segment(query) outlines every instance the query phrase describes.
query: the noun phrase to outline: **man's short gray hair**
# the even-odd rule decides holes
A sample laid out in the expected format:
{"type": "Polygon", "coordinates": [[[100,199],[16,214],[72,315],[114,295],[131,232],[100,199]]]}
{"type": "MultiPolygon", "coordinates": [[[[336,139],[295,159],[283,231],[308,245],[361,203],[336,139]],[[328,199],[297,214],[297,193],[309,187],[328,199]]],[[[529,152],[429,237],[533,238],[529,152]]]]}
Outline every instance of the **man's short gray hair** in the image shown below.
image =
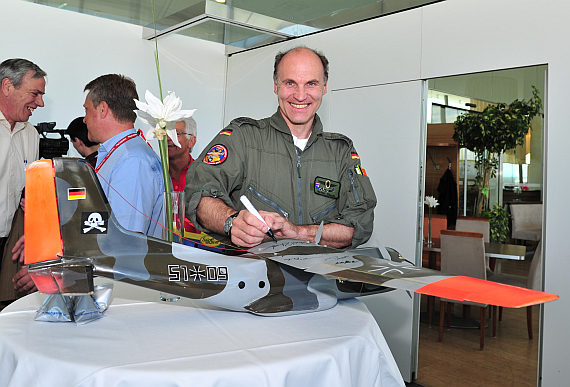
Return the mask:
{"type": "Polygon", "coordinates": [[[0,64],[0,82],[5,78],[9,79],[12,84],[15,88],[19,88],[21,86],[24,77],[29,71],[33,71],[32,78],[34,79],[47,77],[47,73],[34,63],[28,60],[19,58],[15,58],[13,59],[7,59],[0,64]]]}
{"type": "Polygon", "coordinates": [[[192,136],[196,137],[197,135],[197,124],[195,120],[191,117],[187,118],[185,118],[181,120],[185,123],[185,129],[186,137],[189,138],[192,136]]]}

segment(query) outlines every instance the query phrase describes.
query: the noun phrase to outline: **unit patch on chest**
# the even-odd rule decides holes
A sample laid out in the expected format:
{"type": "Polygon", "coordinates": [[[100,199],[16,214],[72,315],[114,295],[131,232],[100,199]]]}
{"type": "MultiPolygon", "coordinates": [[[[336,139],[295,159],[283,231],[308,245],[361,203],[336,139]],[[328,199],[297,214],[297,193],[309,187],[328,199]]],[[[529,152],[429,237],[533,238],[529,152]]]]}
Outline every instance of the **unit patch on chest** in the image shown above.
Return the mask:
{"type": "Polygon", "coordinates": [[[325,178],[317,176],[314,183],[314,191],[316,194],[324,196],[335,199],[338,199],[341,185],[340,182],[325,178]]]}

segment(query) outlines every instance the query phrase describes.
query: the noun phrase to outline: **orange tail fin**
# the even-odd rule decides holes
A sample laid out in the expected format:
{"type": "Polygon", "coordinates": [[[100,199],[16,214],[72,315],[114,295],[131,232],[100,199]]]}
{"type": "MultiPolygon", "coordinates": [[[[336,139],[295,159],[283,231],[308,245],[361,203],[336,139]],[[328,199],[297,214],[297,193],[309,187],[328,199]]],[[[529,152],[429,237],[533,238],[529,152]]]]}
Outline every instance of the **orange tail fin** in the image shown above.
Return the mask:
{"type": "Polygon", "coordinates": [[[25,265],[56,259],[62,254],[62,245],[55,185],[55,173],[51,159],[45,159],[34,162],[27,168],[26,175],[25,227],[25,265]]]}

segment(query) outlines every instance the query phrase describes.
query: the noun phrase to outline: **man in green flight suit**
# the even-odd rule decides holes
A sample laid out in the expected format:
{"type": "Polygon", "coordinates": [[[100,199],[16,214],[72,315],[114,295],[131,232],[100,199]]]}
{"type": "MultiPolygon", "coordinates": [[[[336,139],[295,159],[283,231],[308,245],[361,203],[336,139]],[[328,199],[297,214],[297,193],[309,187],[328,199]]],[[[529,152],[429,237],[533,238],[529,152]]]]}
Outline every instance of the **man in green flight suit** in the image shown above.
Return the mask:
{"type": "Polygon", "coordinates": [[[321,221],[325,223],[319,244],[337,248],[355,247],[367,241],[372,233],[376,197],[369,179],[349,138],[341,134],[324,132],[322,123],[316,113],[327,90],[328,72],[328,61],[324,55],[306,47],[297,47],[276,55],[274,70],[274,92],[278,97],[279,109],[273,116],[260,120],[245,118],[235,119],[215,137],[189,169],[186,182],[187,216],[202,231],[228,235],[234,244],[250,248],[264,241],[269,226],[277,238],[287,238],[314,242],[321,221]],[[242,195],[246,196],[259,211],[267,225],[246,210],[240,201],[242,195]]]}

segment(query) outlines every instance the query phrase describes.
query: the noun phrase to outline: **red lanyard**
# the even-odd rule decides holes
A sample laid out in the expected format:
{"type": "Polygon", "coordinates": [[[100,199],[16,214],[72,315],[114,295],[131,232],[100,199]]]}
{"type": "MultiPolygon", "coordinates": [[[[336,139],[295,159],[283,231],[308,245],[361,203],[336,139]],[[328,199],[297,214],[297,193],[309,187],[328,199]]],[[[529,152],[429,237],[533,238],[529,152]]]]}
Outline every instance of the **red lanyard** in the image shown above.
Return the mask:
{"type": "Polygon", "coordinates": [[[103,165],[115,150],[127,141],[136,137],[139,136],[139,132],[135,132],[137,133],[132,133],[124,137],[115,144],[97,167],[95,168],[95,172],[98,172],[103,165]]]}

